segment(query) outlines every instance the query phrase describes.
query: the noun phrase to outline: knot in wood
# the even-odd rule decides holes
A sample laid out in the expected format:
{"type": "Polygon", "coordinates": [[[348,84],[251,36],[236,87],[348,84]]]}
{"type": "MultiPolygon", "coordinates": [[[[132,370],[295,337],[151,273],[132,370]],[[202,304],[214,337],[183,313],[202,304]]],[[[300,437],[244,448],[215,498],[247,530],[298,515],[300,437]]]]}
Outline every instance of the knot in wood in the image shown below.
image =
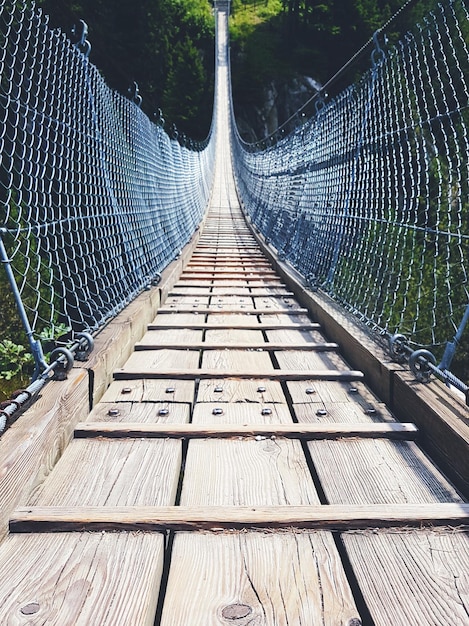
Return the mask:
{"type": "Polygon", "coordinates": [[[40,608],[40,605],[36,602],[32,602],[20,608],[20,612],[24,615],[32,615],[38,612],[40,608]]]}
{"type": "Polygon", "coordinates": [[[229,620],[235,620],[242,619],[246,617],[252,613],[252,609],[250,606],[243,604],[233,604],[225,607],[222,611],[222,618],[229,620]]]}

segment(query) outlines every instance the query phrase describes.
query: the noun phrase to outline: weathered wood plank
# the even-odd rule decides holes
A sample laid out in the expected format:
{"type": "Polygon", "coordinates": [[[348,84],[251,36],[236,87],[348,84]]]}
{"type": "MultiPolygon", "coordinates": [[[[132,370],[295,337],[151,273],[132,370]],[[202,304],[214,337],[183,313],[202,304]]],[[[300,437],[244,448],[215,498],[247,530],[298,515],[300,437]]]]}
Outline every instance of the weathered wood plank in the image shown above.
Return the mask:
{"type": "Polygon", "coordinates": [[[351,400],[348,402],[319,403],[295,404],[292,408],[299,423],[383,423],[395,423],[396,421],[385,406],[380,403],[371,404],[355,402],[351,400]]]}
{"type": "Polygon", "coordinates": [[[50,381],[37,400],[0,438],[0,540],[6,535],[9,514],[18,505],[25,502],[30,490],[44,481],[70,442],[76,423],[85,419],[88,413],[89,383],[87,373],[81,369],[75,369],[70,372],[68,381],[50,381]]]}
{"type": "Polygon", "coordinates": [[[144,424],[159,423],[160,425],[170,423],[188,423],[190,416],[190,408],[189,404],[180,404],[172,402],[147,403],[129,402],[99,403],[88,416],[87,422],[101,423],[114,422],[132,422],[144,424]]]}
{"type": "Polygon", "coordinates": [[[339,441],[311,441],[307,443],[320,481],[328,502],[336,504],[363,504],[406,503],[455,502],[461,501],[460,495],[413,442],[393,442],[382,439],[360,439],[351,440],[343,439],[339,441]]]}
{"type": "MultiPolygon", "coordinates": [[[[135,351],[144,350],[152,350],[164,347],[173,350],[223,350],[227,348],[231,350],[254,350],[270,352],[279,351],[307,351],[318,352],[333,351],[338,349],[338,345],[333,343],[300,344],[294,345],[271,344],[262,341],[262,334],[259,332],[257,341],[245,342],[241,341],[228,343],[224,341],[210,341],[189,343],[185,342],[175,343],[180,340],[178,337],[171,339],[170,335],[162,340],[157,337],[153,337],[152,333],[158,331],[149,331],[135,346],[135,351]]],[[[241,331],[244,333],[257,333],[258,331],[241,331]]],[[[227,332],[226,337],[231,338],[231,332],[227,332]]],[[[207,331],[208,334],[213,331],[207,331]]]]}
{"type": "Polygon", "coordinates": [[[226,370],[228,371],[206,369],[184,370],[171,369],[165,371],[161,369],[149,370],[144,370],[137,365],[134,370],[123,368],[115,372],[114,376],[116,380],[130,380],[136,378],[172,378],[185,380],[204,379],[217,379],[232,378],[253,379],[288,380],[360,380],[364,377],[361,372],[349,370],[343,371],[334,370],[296,371],[275,370],[269,371],[242,371],[226,370]]]}
{"type": "Polygon", "coordinates": [[[326,351],[320,352],[316,352],[301,350],[291,350],[285,351],[281,350],[275,354],[279,367],[287,370],[292,369],[296,370],[309,369],[318,369],[322,368],[329,369],[347,369],[348,365],[338,353],[330,352],[325,353],[326,351]]]}
{"type": "MultiPolygon", "coordinates": [[[[234,406],[226,407],[225,412],[235,410],[236,405],[240,405],[248,403],[285,403],[285,398],[279,381],[274,381],[262,379],[258,380],[247,380],[232,378],[228,378],[223,380],[209,379],[200,381],[198,389],[197,403],[194,408],[194,417],[202,404],[209,403],[230,403],[234,406]]],[[[288,413],[289,421],[291,421],[291,417],[288,413]]],[[[202,410],[206,411],[203,405],[202,410]]]]}
{"type": "Polygon", "coordinates": [[[412,424],[342,424],[257,424],[253,423],[233,425],[209,424],[170,424],[130,422],[109,423],[105,422],[85,422],[77,424],[74,433],[75,438],[107,437],[112,438],[175,438],[182,437],[191,439],[198,438],[224,438],[256,436],[273,437],[282,437],[298,439],[331,439],[351,437],[358,438],[381,438],[413,440],[418,436],[418,429],[412,424]]]}
{"type": "Polygon", "coordinates": [[[0,547],[0,614],[0,623],[6,625],[33,625],[46,624],[52,626],[121,626],[132,624],[142,626],[152,626],[154,622],[161,576],[163,567],[164,537],[160,533],[96,533],[10,536],[0,547]]]}
{"type": "Polygon", "coordinates": [[[198,367],[200,356],[198,350],[191,350],[189,345],[187,349],[183,351],[164,348],[147,351],[134,352],[129,358],[125,364],[125,369],[131,371],[141,369],[156,372],[160,370],[164,370],[184,368],[193,369],[198,367]]]}
{"type": "Polygon", "coordinates": [[[469,611],[469,580],[468,575],[469,553],[469,532],[462,532],[454,529],[415,530],[398,533],[386,531],[367,533],[347,533],[341,536],[366,603],[376,626],[410,626],[467,626],[469,611]]]}
{"type": "Polygon", "coordinates": [[[157,330],[167,328],[176,329],[185,328],[206,330],[211,329],[215,326],[218,328],[230,329],[264,330],[275,329],[281,327],[289,326],[292,328],[308,330],[315,330],[320,327],[314,323],[304,323],[300,322],[296,324],[292,322],[288,322],[280,325],[276,323],[272,324],[263,323],[262,325],[257,321],[256,316],[247,314],[241,315],[235,320],[227,320],[228,314],[222,317],[217,314],[211,314],[208,318],[216,318],[218,315],[218,319],[212,319],[208,322],[202,321],[192,314],[191,318],[187,321],[179,319],[179,315],[175,315],[173,319],[156,318],[154,322],[148,326],[148,330],[157,330]]]}
{"type": "Polygon", "coordinates": [[[134,505],[168,505],[174,503],[180,473],[182,442],[176,440],[150,439],[141,440],[107,439],[76,439],[68,446],[67,454],[63,455],[45,482],[32,492],[26,500],[28,504],[44,505],[77,506],[83,505],[108,507],[134,505]]]}
{"type": "Polygon", "coordinates": [[[262,438],[256,439],[209,439],[189,441],[181,494],[181,505],[219,505],[223,504],[244,506],[298,504],[320,504],[300,442],[296,440],[262,438]]]}
{"type": "Polygon", "coordinates": [[[273,364],[269,353],[265,351],[259,351],[250,349],[244,350],[231,349],[213,350],[204,351],[202,357],[202,363],[201,367],[208,370],[219,370],[226,371],[230,370],[237,371],[243,370],[248,371],[266,371],[273,370],[273,364]]]}
{"type": "Polygon", "coordinates": [[[194,400],[195,386],[195,382],[190,380],[170,379],[147,379],[116,382],[112,382],[102,399],[102,402],[146,402],[150,403],[157,402],[187,403],[192,404],[194,400]]]}
{"type": "Polygon", "coordinates": [[[81,530],[93,531],[110,530],[188,531],[249,528],[302,528],[343,531],[372,528],[385,528],[433,526],[459,526],[469,524],[469,503],[400,504],[378,505],[318,505],[242,506],[236,505],[190,506],[85,507],[28,506],[16,509],[10,519],[10,532],[15,533],[44,532],[65,532],[81,530]]]}
{"type": "Polygon", "coordinates": [[[330,626],[341,624],[359,624],[358,613],[330,533],[296,533],[264,534],[256,533],[204,534],[178,534],[174,541],[172,563],[160,626],[212,626],[231,623],[243,625],[266,624],[326,624],[330,626]],[[196,602],[187,602],[188,598],[195,598],[196,602]]]}
{"type": "MultiPolygon", "coordinates": [[[[295,309],[289,308],[284,310],[279,308],[275,309],[255,309],[253,305],[248,303],[239,305],[235,307],[232,305],[226,305],[223,303],[215,303],[207,307],[196,304],[191,304],[189,308],[197,311],[200,315],[217,313],[221,315],[225,314],[229,315],[238,314],[245,314],[248,312],[252,314],[268,316],[271,315],[277,315],[279,312],[287,314],[291,317],[298,315],[304,315],[307,311],[301,308],[295,309]]],[[[170,308],[162,308],[159,313],[162,315],[166,314],[183,313],[188,309],[178,305],[174,305],[174,309],[170,308]]]]}

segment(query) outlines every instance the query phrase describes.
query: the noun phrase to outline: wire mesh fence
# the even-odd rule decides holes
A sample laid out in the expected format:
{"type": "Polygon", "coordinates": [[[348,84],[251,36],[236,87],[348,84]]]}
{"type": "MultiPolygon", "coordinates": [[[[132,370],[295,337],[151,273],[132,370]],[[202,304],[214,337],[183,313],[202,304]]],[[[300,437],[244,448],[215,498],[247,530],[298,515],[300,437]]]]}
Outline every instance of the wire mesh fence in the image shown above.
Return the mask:
{"type": "Polygon", "coordinates": [[[78,331],[95,331],[119,311],[140,292],[157,279],[163,268],[176,256],[194,232],[205,210],[211,186],[214,156],[214,142],[208,140],[202,145],[184,145],[141,112],[136,89],[130,99],[108,89],[98,70],[88,60],[89,47],[84,26],[75,28],[76,42],[72,43],[64,33],[49,28],[47,17],[31,3],[0,0],[0,229],[3,251],[2,261],[12,278],[31,336],[32,347],[40,334],[58,326],[78,331]]]}
{"type": "Polygon", "coordinates": [[[360,80],[329,101],[318,97],[314,116],[285,136],[279,131],[274,144],[245,145],[235,132],[233,143],[238,186],[243,202],[255,225],[288,261],[315,286],[321,287],[370,326],[385,335],[404,334],[413,347],[431,348],[448,367],[451,354],[442,355],[445,344],[460,342],[469,299],[468,281],[469,233],[469,107],[468,8],[462,0],[447,0],[390,49],[385,48],[383,32],[376,33],[369,69],[360,80]]]}

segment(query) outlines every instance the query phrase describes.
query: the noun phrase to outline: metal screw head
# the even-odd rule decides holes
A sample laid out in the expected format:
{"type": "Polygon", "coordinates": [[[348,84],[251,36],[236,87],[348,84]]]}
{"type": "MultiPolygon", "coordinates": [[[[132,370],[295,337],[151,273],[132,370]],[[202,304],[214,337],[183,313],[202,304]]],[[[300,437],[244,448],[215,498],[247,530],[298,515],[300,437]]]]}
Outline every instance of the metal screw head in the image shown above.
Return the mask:
{"type": "Polygon", "coordinates": [[[158,415],[163,416],[165,416],[169,414],[169,410],[166,408],[162,408],[158,411],[158,415]]]}
{"type": "Polygon", "coordinates": [[[268,415],[272,414],[272,409],[268,408],[264,408],[261,410],[261,414],[264,415],[268,415]]]}
{"type": "Polygon", "coordinates": [[[266,391],[266,387],[262,386],[260,386],[257,388],[257,392],[261,393],[265,393],[266,391]]]}
{"type": "Polygon", "coordinates": [[[348,390],[350,394],[358,393],[358,391],[357,387],[350,387],[348,390]]]}
{"type": "Polygon", "coordinates": [[[223,409],[219,407],[217,407],[213,409],[212,412],[213,415],[219,415],[223,414],[223,409]]]}
{"type": "Polygon", "coordinates": [[[124,387],[123,389],[122,387],[121,393],[124,394],[128,394],[132,392],[130,391],[132,391],[130,387],[124,387]]]}
{"type": "Polygon", "coordinates": [[[214,388],[214,392],[217,393],[222,393],[223,391],[223,387],[219,386],[217,386],[214,388]]]}
{"type": "Polygon", "coordinates": [[[167,387],[165,391],[166,393],[171,394],[175,392],[175,388],[173,387],[167,387]]]}
{"type": "Polygon", "coordinates": [[[316,415],[319,416],[323,416],[327,415],[327,411],[324,409],[319,409],[316,411],[316,415]]]}
{"type": "Polygon", "coordinates": [[[308,396],[309,395],[315,394],[316,392],[313,388],[309,387],[305,390],[305,392],[308,396]]]}
{"type": "Polygon", "coordinates": [[[120,413],[119,409],[115,408],[112,408],[108,410],[108,415],[111,416],[118,416],[120,413]]]}

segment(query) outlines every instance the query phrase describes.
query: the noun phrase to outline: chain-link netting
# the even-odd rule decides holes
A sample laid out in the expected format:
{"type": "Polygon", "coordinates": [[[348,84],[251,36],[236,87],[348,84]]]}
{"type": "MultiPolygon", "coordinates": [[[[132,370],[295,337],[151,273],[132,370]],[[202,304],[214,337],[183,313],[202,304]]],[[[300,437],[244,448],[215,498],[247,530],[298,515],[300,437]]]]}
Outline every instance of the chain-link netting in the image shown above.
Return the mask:
{"type": "Polygon", "coordinates": [[[132,101],[109,89],[98,71],[87,59],[87,42],[71,43],[64,33],[48,28],[48,18],[30,3],[0,0],[0,159],[0,225],[5,257],[1,260],[11,268],[33,335],[62,323],[76,331],[97,329],[158,277],[163,268],[176,256],[194,232],[205,210],[211,186],[214,156],[214,142],[187,147],[167,135],[161,125],[151,122],[139,109],[137,97],[132,101]]]}
{"type": "Polygon", "coordinates": [[[468,135],[469,112],[468,9],[462,0],[447,0],[390,49],[385,49],[383,33],[377,33],[369,71],[356,83],[328,102],[317,97],[315,116],[272,146],[248,146],[234,134],[235,170],[242,200],[255,225],[312,284],[320,286],[373,327],[387,333],[405,333],[414,345],[436,346],[453,337],[468,305],[469,216],[468,135]]]}

